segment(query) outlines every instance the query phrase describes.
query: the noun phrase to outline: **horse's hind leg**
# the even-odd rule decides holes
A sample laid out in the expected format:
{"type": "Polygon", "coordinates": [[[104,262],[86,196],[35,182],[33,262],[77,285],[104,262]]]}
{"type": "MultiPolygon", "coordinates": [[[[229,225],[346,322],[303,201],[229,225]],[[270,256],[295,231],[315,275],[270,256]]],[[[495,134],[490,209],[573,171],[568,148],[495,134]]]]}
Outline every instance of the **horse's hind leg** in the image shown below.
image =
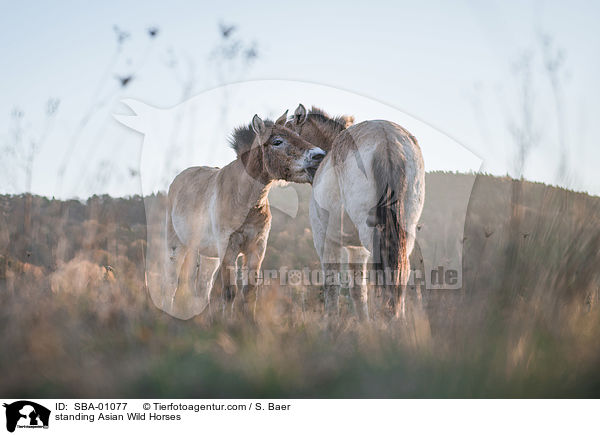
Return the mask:
{"type": "Polygon", "coordinates": [[[400,274],[399,286],[395,288],[396,293],[394,301],[396,302],[396,309],[395,313],[396,317],[400,317],[403,321],[407,321],[406,312],[406,297],[408,289],[409,280],[410,274],[410,266],[408,258],[403,262],[404,267],[401,267],[400,274]]]}
{"type": "Polygon", "coordinates": [[[368,311],[368,305],[367,268],[367,262],[370,255],[369,251],[363,247],[348,247],[347,245],[346,249],[348,256],[348,265],[349,269],[352,274],[350,293],[352,298],[355,311],[360,320],[368,320],[369,316],[368,311]]]}
{"type": "Polygon", "coordinates": [[[167,213],[166,244],[166,249],[164,285],[163,297],[168,300],[171,310],[173,307],[173,302],[175,298],[177,290],[180,271],[187,253],[187,248],[179,239],[171,223],[170,215],[167,213]]]}
{"type": "Polygon", "coordinates": [[[337,315],[339,311],[340,268],[342,260],[342,247],[340,242],[341,236],[341,211],[334,206],[331,211],[321,208],[313,196],[310,203],[309,211],[314,243],[315,247],[320,258],[324,276],[324,287],[325,310],[327,315],[337,315]]]}
{"type": "Polygon", "coordinates": [[[188,250],[184,264],[182,267],[182,275],[186,278],[187,284],[188,289],[187,290],[191,297],[199,297],[198,290],[198,286],[200,277],[201,259],[199,253],[197,249],[188,249],[188,250]]]}
{"type": "Polygon", "coordinates": [[[322,264],[324,275],[325,310],[328,315],[337,315],[339,312],[339,297],[341,281],[342,245],[334,240],[326,240],[322,260],[322,264]]]}
{"type": "Polygon", "coordinates": [[[214,283],[215,273],[218,269],[219,265],[219,259],[214,257],[208,257],[199,255],[199,263],[196,287],[196,295],[200,297],[206,297],[208,301],[210,297],[213,284],[214,283]]]}

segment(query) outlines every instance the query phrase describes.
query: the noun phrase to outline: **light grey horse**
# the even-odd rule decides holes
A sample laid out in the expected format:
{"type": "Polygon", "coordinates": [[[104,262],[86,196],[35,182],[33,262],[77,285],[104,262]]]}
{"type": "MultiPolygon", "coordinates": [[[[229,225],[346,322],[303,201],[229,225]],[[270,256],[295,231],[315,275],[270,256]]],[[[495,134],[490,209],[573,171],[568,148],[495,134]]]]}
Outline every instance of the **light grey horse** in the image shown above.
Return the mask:
{"type": "Polygon", "coordinates": [[[338,312],[339,282],[334,278],[339,275],[345,247],[349,266],[354,278],[350,283],[350,290],[356,311],[360,318],[368,318],[367,287],[364,277],[368,276],[367,263],[370,257],[378,280],[384,280],[384,303],[394,315],[405,314],[405,294],[402,290],[408,283],[410,270],[409,257],[415,242],[416,227],[423,208],[425,188],[423,159],[417,141],[408,131],[390,121],[374,120],[352,125],[353,117],[331,117],[315,107],[309,112],[301,104],[287,125],[295,130],[302,137],[328,153],[315,175],[309,211],[314,243],[325,273],[325,309],[329,314],[338,312]]]}

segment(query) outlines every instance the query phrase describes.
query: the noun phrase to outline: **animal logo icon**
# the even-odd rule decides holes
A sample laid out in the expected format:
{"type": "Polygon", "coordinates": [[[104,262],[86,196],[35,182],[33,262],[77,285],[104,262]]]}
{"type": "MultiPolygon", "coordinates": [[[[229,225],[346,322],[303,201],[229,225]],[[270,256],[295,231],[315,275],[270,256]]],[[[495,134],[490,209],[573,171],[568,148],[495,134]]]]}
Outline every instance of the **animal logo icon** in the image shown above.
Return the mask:
{"type": "Polygon", "coordinates": [[[32,401],[21,400],[8,404],[2,404],[6,409],[6,427],[9,432],[14,432],[17,427],[22,428],[48,428],[50,415],[51,411],[45,407],[32,401]]]}

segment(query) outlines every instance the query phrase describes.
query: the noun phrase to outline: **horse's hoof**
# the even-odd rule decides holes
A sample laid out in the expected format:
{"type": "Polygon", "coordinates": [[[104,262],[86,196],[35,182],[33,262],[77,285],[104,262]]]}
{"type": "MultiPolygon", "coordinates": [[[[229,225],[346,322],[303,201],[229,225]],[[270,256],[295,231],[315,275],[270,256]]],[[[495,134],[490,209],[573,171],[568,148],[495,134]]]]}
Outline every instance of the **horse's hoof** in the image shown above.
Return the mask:
{"type": "Polygon", "coordinates": [[[233,301],[233,300],[235,297],[235,289],[229,286],[225,289],[224,296],[226,301],[229,302],[233,301]]]}

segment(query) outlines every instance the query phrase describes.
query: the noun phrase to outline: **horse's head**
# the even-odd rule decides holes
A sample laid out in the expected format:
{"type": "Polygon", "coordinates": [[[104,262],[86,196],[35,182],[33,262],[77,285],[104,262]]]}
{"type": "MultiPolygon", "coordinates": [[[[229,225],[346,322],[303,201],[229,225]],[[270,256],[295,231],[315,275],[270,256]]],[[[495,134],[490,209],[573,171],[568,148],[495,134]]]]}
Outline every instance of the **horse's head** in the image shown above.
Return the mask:
{"type": "Polygon", "coordinates": [[[313,106],[308,113],[302,104],[299,104],[291,120],[286,123],[286,126],[292,129],[299,134],[302,138],[328,152],[330,151],[333,141],[338,134],[354,122],[354,117],[346,115],[335,117],[331,117],[321,110],[313,106]]]}
{"type": "Polygon", "coordinates": [[[285,125],[287,118],[287,111],[274,122],[264,121],[256,114],[253,118],[250,128],[244,128],[236,129],[233,136],[233,146],[249,174],[256,178],[262,178],[266,180],[282,180],[301,183],[310,183],[320,163],[325,156],[325,152],[320,148],[311,144],[285,125]]]}

